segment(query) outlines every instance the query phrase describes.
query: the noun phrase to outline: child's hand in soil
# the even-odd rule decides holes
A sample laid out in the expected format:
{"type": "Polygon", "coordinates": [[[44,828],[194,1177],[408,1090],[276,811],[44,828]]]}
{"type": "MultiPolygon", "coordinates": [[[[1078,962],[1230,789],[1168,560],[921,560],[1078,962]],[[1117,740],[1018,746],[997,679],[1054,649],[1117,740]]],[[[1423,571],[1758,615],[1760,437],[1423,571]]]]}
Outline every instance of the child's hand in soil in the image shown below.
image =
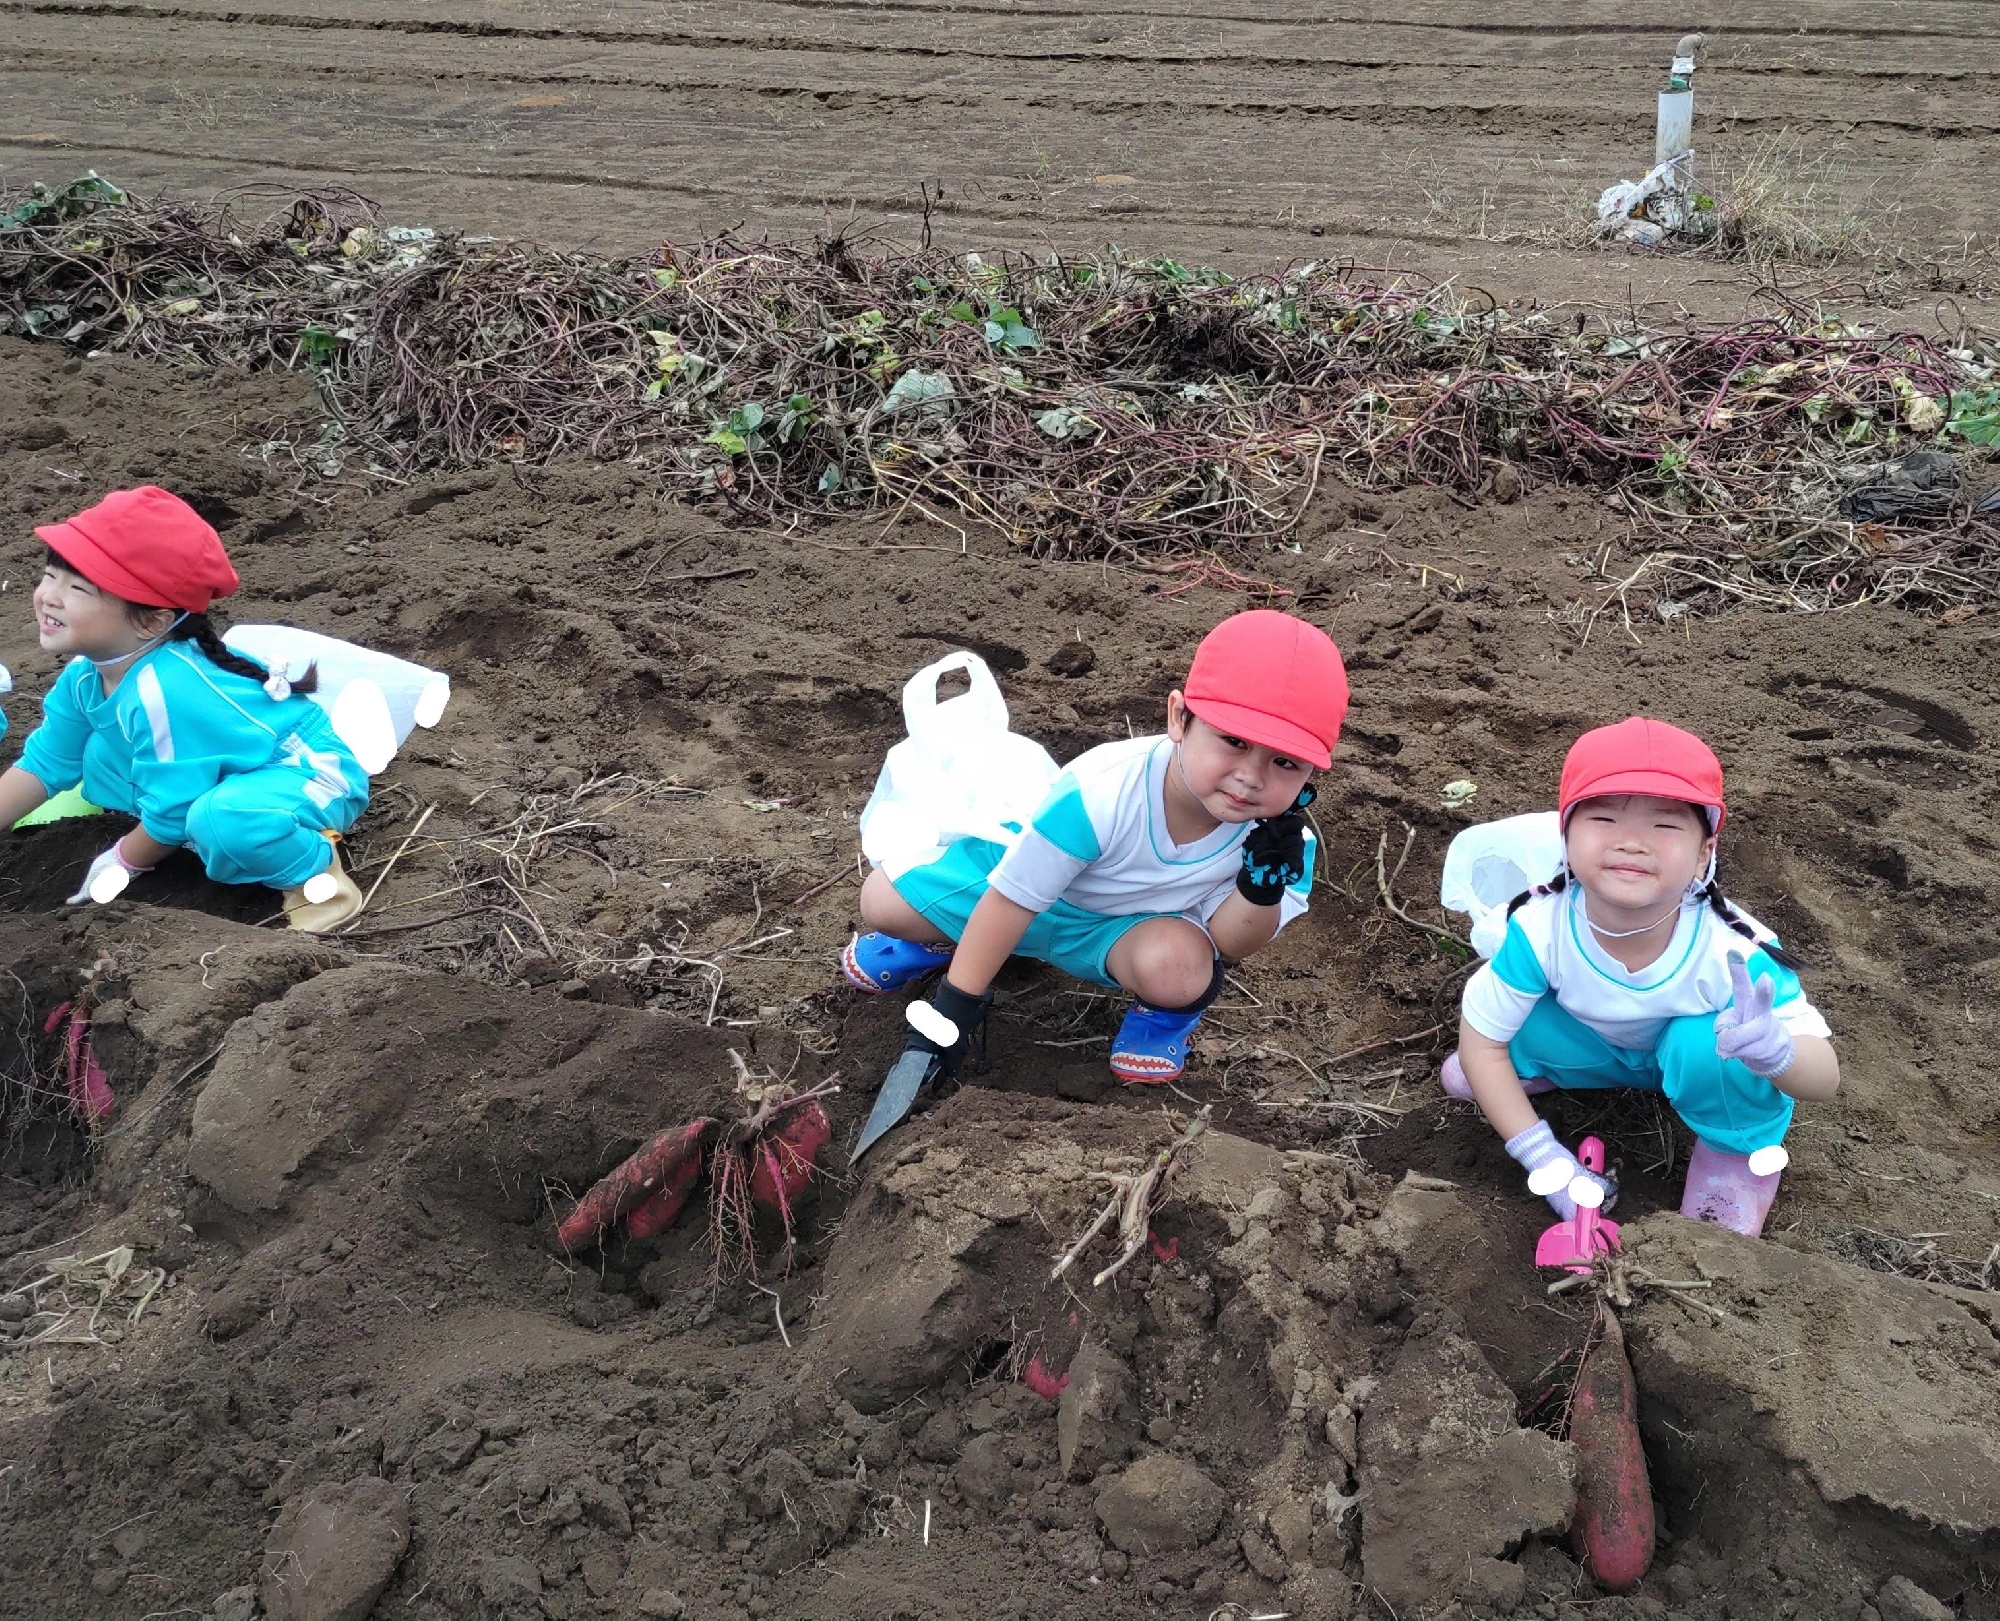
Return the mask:
{"type": "Polygon", "coordinates": [[[955,1079],[966,1054],[976,1040],[984,1050],[984,1022],[993,997],[990,990],[975,997],[943,979],[928,1002],[911,1004],[908,1017],[909,1027],[904,1052],[928,1052],[938,1059],[938,1079],[955,1079]]]}

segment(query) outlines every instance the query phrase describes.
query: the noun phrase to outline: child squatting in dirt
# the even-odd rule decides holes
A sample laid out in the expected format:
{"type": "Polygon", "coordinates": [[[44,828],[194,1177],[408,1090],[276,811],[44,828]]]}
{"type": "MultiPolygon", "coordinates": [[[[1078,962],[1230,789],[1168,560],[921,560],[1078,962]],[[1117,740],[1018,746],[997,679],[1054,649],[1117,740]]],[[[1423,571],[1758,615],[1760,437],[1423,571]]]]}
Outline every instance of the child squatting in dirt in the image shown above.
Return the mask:
{"type": "Polygon", "coordinates": [[[1824,1101],[1836,1093],[1840,1073],[1826,1023],[1807,999],[1775,935],[1728,902],[1715,878],[1717,843],[1725,817],[1722,766],[1701,739],[1659,721],[1636,717],[1582,735],[1566,755],[1558,797],[1566,864],[1552,881],[1513,899],[1503,944],[1465,987],[1458,1051],[1444,1062],[1441,1079],[1447,1094],[1476,1102],[1530,1181],[1565,1221],[1576,1216],[1569,1188],[1579,1176],[1599,1184],[1609,1210],[1616,1184],[1580,1166],[1527,1099],[1554,1089],[1637,1088],[1661,1092],[1696,1137],[1680,1211],[1747,1235],[1760,1234],[1788,1159],[1781,1145],[1797,1101],[1824,1101]]]}
{"type": "Polygon", "coordinates": [[[117,490],[64,523],[36,529],[50,551],[33,599],[40,645],[47,652],[75,655],[44,699],[42,724],[28,737],[19,763],[0,775],[0,827],[10,827],[51,796],[80,785],[92,805],[137,818],[139,823],[96,857],[69,904],[108,896],[182,846],[192,847],[216,882],[276,887],[292,928],[323,932],[359,912],[361,892],[341,866],[332,836],[351,827],[368,803],[368,776],[310,693],[314,675],[295,683],[228,649],[206,617],[210,603],[235,591],[240,581],[211,525],[164,488],[117,490]]]}
{"type": "Polygon", "coordinates": [[[1029,823],[1011,843],[961,838],[930,863],[893,875],[879,868],[864,883],[860,908],[868,927],[843,952],[842,971],[855,988],[880,995],[946,970],[930,1001],[958,1036],[947,1044],[913,1027],[905,1050],[932,1052],[950,1077],[983,1027],[995,974],[1017,951],[1092,984],[1125,989],[1137,997],[1113,1042],[1109,1066],[1121,1082],[1164,1083],[1182,1074],[1194,1029],[1223,986],[1225,964],[1258,952],[1308,906],[1314,838],[1305,818],[1312,771],[1329,765],[1349,700],[1341,653],[1324,631],[1286,614],[1262,609],[1226,619],[1199,644],[1183,688],[1168,697],[1165,735],[1117,741],[1089,750],[1064,768],[1029,823]]]}

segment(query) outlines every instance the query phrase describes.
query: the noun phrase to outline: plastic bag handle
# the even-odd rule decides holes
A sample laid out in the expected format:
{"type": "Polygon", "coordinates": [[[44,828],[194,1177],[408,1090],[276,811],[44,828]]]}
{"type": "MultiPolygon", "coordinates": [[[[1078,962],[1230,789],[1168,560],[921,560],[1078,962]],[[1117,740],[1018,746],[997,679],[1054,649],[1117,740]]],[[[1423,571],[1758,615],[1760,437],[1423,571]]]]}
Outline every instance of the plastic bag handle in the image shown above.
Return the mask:
{"type": "Polygon", "coordinates": [[[964,725],[1003,731],[1008,728],[1007,706],[985,661],[974,652],[958,650],[919,671],[903,688],[903,705],[906,733],[914,739],[937,724],[942,709],[955,708],[951,721],[954,729],[964,725]],[[936,688],[944,675],[963,670],[971,687],[967,693],[940,702],[936,688]]]}

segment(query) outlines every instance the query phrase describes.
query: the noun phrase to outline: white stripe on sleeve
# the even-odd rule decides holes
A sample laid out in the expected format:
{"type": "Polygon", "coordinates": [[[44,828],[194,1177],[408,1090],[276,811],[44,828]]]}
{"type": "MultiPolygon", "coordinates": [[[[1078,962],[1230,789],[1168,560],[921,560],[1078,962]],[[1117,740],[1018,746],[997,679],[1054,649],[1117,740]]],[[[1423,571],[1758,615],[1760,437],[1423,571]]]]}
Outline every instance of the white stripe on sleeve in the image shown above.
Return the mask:
{"type": "Polygon", "coordinates": [[[157,673],[150,664],[139,669],[136,677],[137,687],[149,725],[155,758],[162,763],[172,763],[175,758],[174,744],[165,696],[157,673]]]}

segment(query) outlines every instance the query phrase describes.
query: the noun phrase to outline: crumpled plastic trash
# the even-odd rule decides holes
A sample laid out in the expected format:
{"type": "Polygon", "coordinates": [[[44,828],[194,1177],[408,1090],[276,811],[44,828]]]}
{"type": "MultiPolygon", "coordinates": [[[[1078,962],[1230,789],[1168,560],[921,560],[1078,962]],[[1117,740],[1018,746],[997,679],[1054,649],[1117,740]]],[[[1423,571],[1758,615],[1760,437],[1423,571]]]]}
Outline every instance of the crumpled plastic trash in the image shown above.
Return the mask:
{"type": "Polygon", "coordinates": [[[1861,522],[1901,521],[1908,522],[1947,516],[1957,495],[1960,475],[1957,460],[1946,452],[1927,448],[1912,451],[1896,461],[1884,464],[1870,481],[1847,493],[1838,504],[1842,515],[1861,522]]]}
{"type": "Polygon", "coordinates": [[[1692,163],[1693,151],[1684,152],[1653,167],[1641,180],[1616,182],[1601,194],[1596,208],[1601,233],[1650,247],[1686,223],[1687,206],[1685,176],[1675,173],[1692,163]]]}

